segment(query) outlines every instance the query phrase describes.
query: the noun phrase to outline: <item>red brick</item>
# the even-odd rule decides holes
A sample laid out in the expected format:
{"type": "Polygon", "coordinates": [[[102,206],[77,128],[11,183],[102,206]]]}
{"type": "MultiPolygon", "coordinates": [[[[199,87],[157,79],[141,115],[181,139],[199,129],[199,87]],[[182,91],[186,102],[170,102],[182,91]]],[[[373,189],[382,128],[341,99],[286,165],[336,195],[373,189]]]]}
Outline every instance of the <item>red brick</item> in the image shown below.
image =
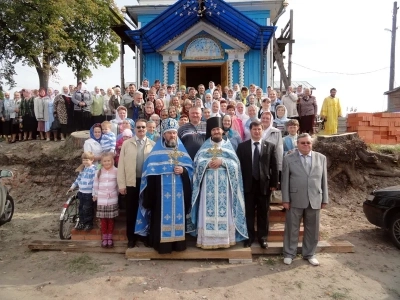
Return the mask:
{"type": "Polygon", "coordinates": [[[101,235],[87,235],[83,237],[86,239],[84,240],[101,240],[101,235]]]}
{"type": "Polygon", "coordinates": [[[85,239],[83,235],[72,235],[71,238],[71,240],[84,240],[85,239]]]}

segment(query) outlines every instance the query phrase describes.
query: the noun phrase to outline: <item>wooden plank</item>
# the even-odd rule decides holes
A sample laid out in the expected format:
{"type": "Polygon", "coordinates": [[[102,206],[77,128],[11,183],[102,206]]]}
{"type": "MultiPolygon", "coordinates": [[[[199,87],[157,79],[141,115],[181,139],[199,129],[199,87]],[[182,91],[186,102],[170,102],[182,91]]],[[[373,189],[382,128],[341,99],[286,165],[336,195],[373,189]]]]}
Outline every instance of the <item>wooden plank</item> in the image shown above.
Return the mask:
{"type": "MultiPolygon", "coordinates": [[[[316,253],[355,253],[355,246],[347,241],[319,241],[317,246],[316,253]]],[[[269,245],[268,249],[264,249],[260,247],[258,243],[253,243],[251,249],[252,255],[269,255],[274,254],[274,255],[283,253],[283,242],[269,242],[268,245],[269,245]]],[[[298,245],[297,253],[301,254],[302,243],[300,242],[298,245]]]]}
{"type": "Polygon", "coordinates": [[[124,254],[127,248],[127,243],[122,241],[114,241],[114,248],[102,248],[100,245],[100,241],[82,241],[60,240],[34,240],[27,245],[30,250],[38,250],[57,251],[74,252],[105,253],[117,253],[124,254]]]}
{"type": "Polygon", "coordinates": [[[206,250],[196,247],[193,242],[188,242],[188,247],[185,251],[179,252],[173,252],[169,254],[160,254],[152,248],[139,247],[127,249],[125,255],[128,260],[147,259],[181,260],[204,259],[227,259],[232,261],[232,263],[237,263],[239,262],[244,263],[252,260],[252,256],[250,248],[244,248],[242,243],[238,243],[238,244],[227,249],[214,249],[206,250]]]}

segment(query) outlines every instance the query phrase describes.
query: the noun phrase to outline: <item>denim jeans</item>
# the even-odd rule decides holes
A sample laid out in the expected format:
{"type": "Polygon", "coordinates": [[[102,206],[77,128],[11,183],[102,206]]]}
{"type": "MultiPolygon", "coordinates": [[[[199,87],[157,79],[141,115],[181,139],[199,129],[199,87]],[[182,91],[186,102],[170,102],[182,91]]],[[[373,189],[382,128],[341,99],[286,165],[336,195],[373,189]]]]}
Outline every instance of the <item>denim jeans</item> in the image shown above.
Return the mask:
{"type": "Polygon", "coordinates": [[[94,209],[94,204],[92,196],[92,194],[88,194],[79,192],[78,193],[77,195],[80,202],[79,205],[79,213],[80,223],[84,224],[85,225],[93,225],[94,209]]]}

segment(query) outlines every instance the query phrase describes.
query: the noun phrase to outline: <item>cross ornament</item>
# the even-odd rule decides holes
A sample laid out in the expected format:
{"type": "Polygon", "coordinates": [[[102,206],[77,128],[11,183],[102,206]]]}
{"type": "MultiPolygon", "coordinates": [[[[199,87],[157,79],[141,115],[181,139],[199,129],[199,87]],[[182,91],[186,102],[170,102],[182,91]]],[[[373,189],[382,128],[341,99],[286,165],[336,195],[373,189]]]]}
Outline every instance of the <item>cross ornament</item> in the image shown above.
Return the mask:
{"type": "Polygon", "coordinates": [[[171,151],[170,151],[168,155],[170,158],[169,160],[170,164],[174,164],[176,167],[179,163],[178,158],[183,156],[185,155],[181,152],[177,150],[179,149],[176,147],[171,151]]]}
{"type": "Polygon", "coordinates": [[[216,159],[219,154],[222,154],[222,152],[221,148],[219,148],[217,143],[214,143],[212,148],[210,148],[206,151],[211,154],[212,154],[212,160],[216,159]]]}

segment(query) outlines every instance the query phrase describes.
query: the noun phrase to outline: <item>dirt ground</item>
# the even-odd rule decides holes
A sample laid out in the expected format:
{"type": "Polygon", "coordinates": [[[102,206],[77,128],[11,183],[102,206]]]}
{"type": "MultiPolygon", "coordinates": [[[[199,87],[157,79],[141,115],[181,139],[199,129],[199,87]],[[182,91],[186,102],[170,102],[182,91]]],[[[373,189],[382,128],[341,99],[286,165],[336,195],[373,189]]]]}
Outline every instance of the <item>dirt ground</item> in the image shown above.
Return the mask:
{"type": "Polygon", "coordinates": [[[0,300],[17,299],[174,299],[375,299],[400,299],[400,251],[393,246],[384,231],[368,223],[362,212],[362,203],[366,195],[374,188],[400,184],[398,178],[365,177],[364,186],[356,190],[345,184],[346,180],[338,175],[330,185],[330,206],[322,214],[322,239],[327,240],[347,240],[355,245],[356,252],[349,254],[317,254],[321,266],[313,267],[299,257],[289,266],[283,265],[281,256],[262,256],[254,259],[252,264],[229,265],[227,261],[128,261],[120,254],[87,254],[43,251],[31,252],[26,245],[33,239],[58,239],[58,218],[65,198],[64,194],[73,179],[73,169],[79,164],[78,153],[70,152],[68,158],[59,157],[60,143],[45,143],[40,141],[9,145],[0,142],[0,167],[14,170],[15,178],[6,182],[16,203],[16,210],[12,221],[0,227],[0,300]]]}

